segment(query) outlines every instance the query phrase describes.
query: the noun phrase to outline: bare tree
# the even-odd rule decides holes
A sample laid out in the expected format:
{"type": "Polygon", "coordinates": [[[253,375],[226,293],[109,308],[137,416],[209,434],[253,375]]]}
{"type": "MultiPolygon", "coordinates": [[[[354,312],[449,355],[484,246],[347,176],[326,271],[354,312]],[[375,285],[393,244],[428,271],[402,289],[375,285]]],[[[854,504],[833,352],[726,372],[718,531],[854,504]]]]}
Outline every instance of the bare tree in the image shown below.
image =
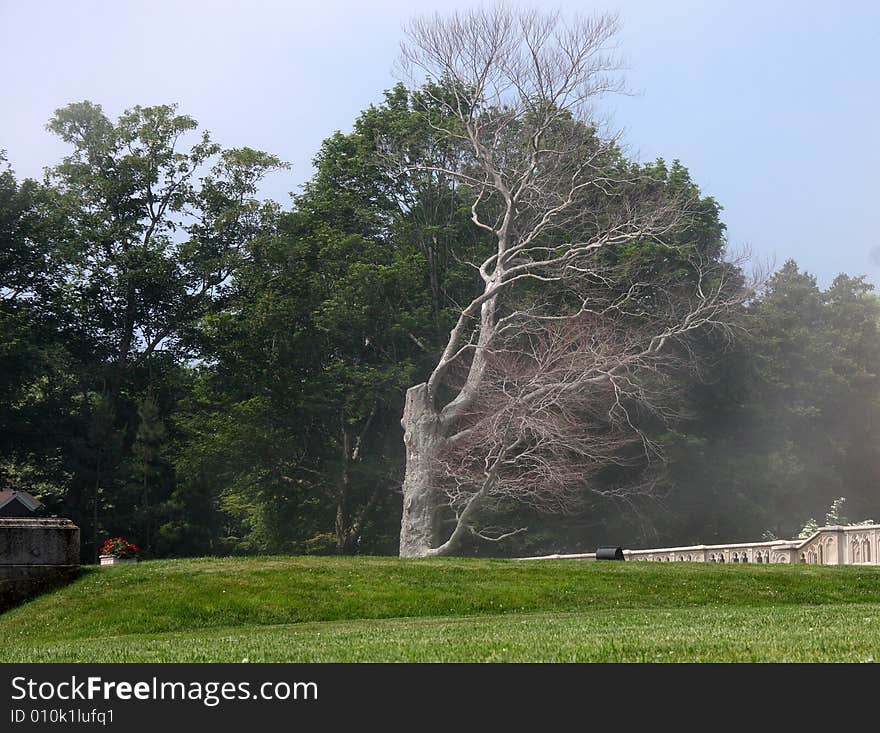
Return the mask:
{"type": "Polygon", "coordinates": [[[474,264],[482,289],[461,311],[440,358],[426,382],[408,389],[403,419],[406,465],[400,556],[451,555],[467,533],[497,540],[519,530],[487,527],[482,523],[496,501],[514,499],[551,512],[566,509],[593,473],[610,463],[629,461],[635,444],[648,456],[659,451],[638,423],[645,413],[663,420],[672,416],[674,403],[670,371],[693,362],[686,339],[698,329],[725,328],[725,313],[742,295],[730,282],[734,269],[675,239],[687,228],[690,203],[645,180],[640,168],[621,161],[614,136],[600,136],[591,107],[600,96],[620,88],[614,59],[607,53],[618,25],[610,15],[566,20],[559,15],[498,7],[416,20],[409,25],[401,56],[402,68],[412,82],[433,81],[422,89],[445,113],[428,119],[435,135],[462,151],[454,167],[423,163],[419,167],[446,176],[470,190],[472,223],[493,240],[492,255],[474,264]],[[624,246],[647,242],[664,251],[662,267],[630,268],[609,254],[624,246]]]}

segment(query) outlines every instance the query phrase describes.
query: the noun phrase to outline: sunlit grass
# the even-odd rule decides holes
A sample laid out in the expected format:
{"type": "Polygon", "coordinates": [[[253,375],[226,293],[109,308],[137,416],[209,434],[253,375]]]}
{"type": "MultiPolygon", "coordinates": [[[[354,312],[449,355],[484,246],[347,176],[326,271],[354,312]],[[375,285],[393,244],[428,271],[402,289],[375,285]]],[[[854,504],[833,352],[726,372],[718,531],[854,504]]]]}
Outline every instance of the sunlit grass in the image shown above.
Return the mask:
{"type": "Polygon", "coordinates": [[[130,566],[90,569],[74,584],[0,615],[0,661],[460,661],[880,661],[880,567],[728,566],[694,564],[602,563],[568,561],[400,560],[393,558],[272,558],[158,561],[130,566]]]}

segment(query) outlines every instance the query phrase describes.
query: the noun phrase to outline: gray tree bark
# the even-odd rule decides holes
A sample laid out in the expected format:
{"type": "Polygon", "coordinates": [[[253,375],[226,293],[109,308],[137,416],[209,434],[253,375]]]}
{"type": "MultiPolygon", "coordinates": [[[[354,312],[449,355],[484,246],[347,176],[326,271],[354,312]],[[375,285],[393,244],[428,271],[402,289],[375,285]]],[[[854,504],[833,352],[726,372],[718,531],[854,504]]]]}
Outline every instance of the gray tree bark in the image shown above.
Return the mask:
{"type": "Polygon", "coordinates": [[[420,557],[428,555],[439,542],[438,511],[438,497],[443,494],[436,491],[438,476],[437,460],[443,447],[444,437],[440,418],[433,405],[428,393],[427,384],[423,383],[408,389],[402,421],[406,454],[406,468],[403,486],[403,508],[399,553],[401,557],[420,557]]]}

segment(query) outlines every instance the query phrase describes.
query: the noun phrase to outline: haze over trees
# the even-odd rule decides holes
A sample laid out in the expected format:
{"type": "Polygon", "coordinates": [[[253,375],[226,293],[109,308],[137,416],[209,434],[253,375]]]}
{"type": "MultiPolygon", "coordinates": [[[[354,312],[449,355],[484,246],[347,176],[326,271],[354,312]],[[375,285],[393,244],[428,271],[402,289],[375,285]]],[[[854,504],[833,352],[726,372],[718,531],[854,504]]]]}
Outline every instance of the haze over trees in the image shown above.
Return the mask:
{"type": "Polygon", "coordinates": [[[864,278],[841,275],[825,290],[790,260],[747,300],[740,266],[726,260],[721,205],[702,193],[684,164],[630,161],[593,116],[593,101],[617,87],[614,61],[604,52],[616,26],[607,16],[584,20],[498,10],[413,22],[402,58],[415,83],[397,85],[355,120],[351,133],[330,135],[315,158],[316,174],[287,207],[257,197],[260,177],[285,165],[273,155],[248,148],[222,149],[172,105],[133,108],[113,122],[91,101],[59,108],[48,127],[70,146],[70,154],[41,181],[19,180],[5,164],[0,173],[0,485],[26,489],[82,526],[86,560],[107,536],[125,535],[152,556],[265,552],[460,554],[590,550],[607,541],[631,545],[791,536],[843,495],[852,516],[880,516],[880,384],[880,301],[864,278]]]}

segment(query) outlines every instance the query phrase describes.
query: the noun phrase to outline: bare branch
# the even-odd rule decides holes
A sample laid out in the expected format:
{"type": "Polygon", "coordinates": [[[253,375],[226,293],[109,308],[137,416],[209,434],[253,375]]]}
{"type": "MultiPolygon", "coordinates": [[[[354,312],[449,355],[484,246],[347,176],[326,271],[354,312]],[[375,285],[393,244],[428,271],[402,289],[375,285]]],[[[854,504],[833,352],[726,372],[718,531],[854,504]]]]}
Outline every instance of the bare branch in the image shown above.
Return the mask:
{"type": "Polygon", "coordinates": [[[410,390],[403,422],[408,446],[401,554],[435,555],[452,552],[464,534],[498,540],[523,530],[487,532],[478,528],[479,517],[499,502],[516,501],[543,511],[566,512],[589,490],[625,497],[637,486],[651,486],[648,479],[609,489],[597,479],[609,467],[634,468],[662,463],[662,451],[647,426],[670,424],[681,418],[680,375],[699,371],[699,357],[693,345],[695,335],[716,333],[722,344],[732,337],[731,315],[747,295],[738,266],[707,255],[685,235],[699,213],[693,201],[651,171],[623,160],[616,135],[601,136],[592,108],[605,94],[622,90],[611,45],[619,24],[613,15],[565,18],[561,14],[514,10],[501,6],[417,19],[409,25],[399,61],[402,72],[427,100],[423,114],[433,135],[455,153],[443,162],[398,159],[395,176],[429,172],[455,181],[460,195],[468,195],[474,227],[492,237],[492,252],[477,266],[482,288],[462,307],[442,354],[426,383],[410,390]],[[408,513],[415,505],[424,519],[448,511],[454,528],[446,540],[408,513]]]}

